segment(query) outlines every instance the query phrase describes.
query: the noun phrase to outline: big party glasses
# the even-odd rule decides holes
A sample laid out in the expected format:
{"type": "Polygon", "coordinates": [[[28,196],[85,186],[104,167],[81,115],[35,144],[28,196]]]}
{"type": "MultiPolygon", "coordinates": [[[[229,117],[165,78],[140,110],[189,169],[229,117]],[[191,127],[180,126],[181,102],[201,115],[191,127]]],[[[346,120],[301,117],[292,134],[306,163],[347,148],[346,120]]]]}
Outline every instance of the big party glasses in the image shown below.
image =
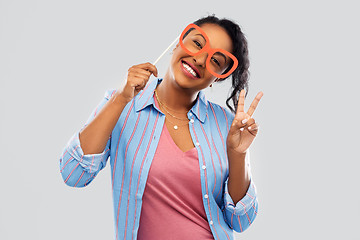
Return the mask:
{"type": "Polygon", "coordinates": [[[189,24],[183,31],[168,47],[154,62],[153,65],[156,65],[169,49],[180,39],[179,43],[185,52],[186,51],[190,56],[195,56],[205,52],[208,54],[206,61],[206,67],[210,73],[218,78],[224,78],[228,76],[235,70],[238,65],[238,61],[235,56],[225,50],[221,49],[215,49],[210,47],[210,42],[208,37],[202,29],[198,26],[194,24],[189,24]],[[223,74],[226,66],[231,63],[231,60],[233,64],[230,70],[223,74]]]}
{"type": "Polygon", "coordinates": [[[206,66],[207,70],[213,75],[218,78],[224,78],[228,76],[235,70],[238,65],[238,61],[236,57],[229,52],[223,49],[215,48],[210,48],[210,42],[208,37],[202,29],[198,26],[194,24],[189,24],[183,31],[180,37],[179,41],[180,45],[186,53],[192,56],[196,56],[201,54],[205,52],[207,53],[206,66]],[[223,73],[227,67],[231,65],[231,61],[233,63],[231,69],[224,74],[223,73]]]}

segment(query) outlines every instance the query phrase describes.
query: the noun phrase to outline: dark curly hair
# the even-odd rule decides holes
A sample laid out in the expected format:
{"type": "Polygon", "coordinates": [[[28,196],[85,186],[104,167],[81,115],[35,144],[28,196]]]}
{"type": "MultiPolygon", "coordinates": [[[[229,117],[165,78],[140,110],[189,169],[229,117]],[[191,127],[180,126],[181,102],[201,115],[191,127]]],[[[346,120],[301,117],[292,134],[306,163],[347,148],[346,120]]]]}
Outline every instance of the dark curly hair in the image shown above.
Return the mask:
{"type": "MultiPolygon", "coordinates": [[[[247,96],[249,85],[248,87],[249,69],[248,45],[246,39],[238,24],[231,20],[225,18],[219,19],[214,14],[199,19],[192,23],[198,26],[209,23],[212,24],[216,24],[224,28],[229,35],[232,40],[233,49],[232,53],[238,60],[238,65],[234,72],[229,76],[232,76],[232,91],[230,95],[226,100],[226,104],[234,114],[236,112],[238,103],[238,97],[241,90],[244,89],[246,90],[246,96],[247,96]],[[231,107],[229,103],[232,98],[233,104],[235,108],[231,107]]],[[[231,65],[224,71],[224,73],[228,72],[231,68],[233,64],[229,64],[231,65]]],[[[218,80],[223,81],[229,77],[224,78],[218,80]]]]}

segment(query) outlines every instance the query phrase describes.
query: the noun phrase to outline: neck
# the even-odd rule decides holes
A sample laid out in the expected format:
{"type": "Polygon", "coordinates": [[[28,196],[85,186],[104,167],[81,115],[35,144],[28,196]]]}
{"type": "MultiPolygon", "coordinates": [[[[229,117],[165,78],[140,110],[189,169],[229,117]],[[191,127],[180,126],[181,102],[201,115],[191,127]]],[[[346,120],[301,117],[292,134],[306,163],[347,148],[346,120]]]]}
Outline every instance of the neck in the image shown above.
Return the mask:
{"type": "Polygon", "coordinates": [[[181,88],[176,82],[176,81],[168,76],[169,74],[167,73],[160,84],[157,86],[156,91],[160,101],[164,104],[170,109],[177,112],[188,112],[192,107],[195,103],[198,93],[199,92],[194,92],[188,89],[181,88]]]}

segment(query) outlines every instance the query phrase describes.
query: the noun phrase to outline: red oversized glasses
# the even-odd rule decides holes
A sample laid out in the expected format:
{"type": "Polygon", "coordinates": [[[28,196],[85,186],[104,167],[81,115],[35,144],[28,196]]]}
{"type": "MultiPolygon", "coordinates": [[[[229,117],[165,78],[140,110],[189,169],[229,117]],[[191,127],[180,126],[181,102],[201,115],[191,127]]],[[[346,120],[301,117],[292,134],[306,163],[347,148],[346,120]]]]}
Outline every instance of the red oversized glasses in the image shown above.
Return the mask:
{"type": "Polygon", "coordinates": [[[213,75],[218,78],[224,78],[228,76],[236,69],[238,65],[238,61],[236,57],[229,52],[223,49],[215,48],[210,48],[210,42],[208,37],[202,29],[198,26],[194,24],[189,24],[183,31],[180,37],[179,42],[184,51],[188,53],[189,55],[196,56],[205,52],[209,54],[208,55],[206,61],[206,67],[209,72],[213,75]],[[226,73],[222,74],[231,63],[231,59],[233,64],[230,70],[226,73]]]}

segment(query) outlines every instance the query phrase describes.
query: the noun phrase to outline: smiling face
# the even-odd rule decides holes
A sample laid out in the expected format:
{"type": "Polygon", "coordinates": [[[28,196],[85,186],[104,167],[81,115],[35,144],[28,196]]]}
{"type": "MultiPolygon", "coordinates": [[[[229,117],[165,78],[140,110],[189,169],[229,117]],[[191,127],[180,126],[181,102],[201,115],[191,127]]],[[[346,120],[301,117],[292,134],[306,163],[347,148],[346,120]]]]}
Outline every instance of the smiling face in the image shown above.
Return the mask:
{"type": "MultiPolygon", "coordinates": [[[[173,53],[168,73],[170,78],[176,82],[181,88],[190,88],[197,92],[207,87],[215,81],[216,77],[209,72],[209,68],[214,69],[218,68],[217,71],[221,73],[226,70],[227,67],[231,61],[228,57],[221,54],[214,54],[211,58],[206,69],[206,61],[208,56],[208,52],[203,52],[195,56],[188,54],[178,43],[173,53]]],[[[225,29],[218,25],[206,23],[200,26],[209,39],[210,48],[219,48],[227,51],[231,53],[232,51],[232,41],[225,29]]],[[[205,44],[205,40],[196,30],[192,30],[183,40],[183,43],[187,46],[189,50],[198,48],[198,52],[205,44]]]]}

